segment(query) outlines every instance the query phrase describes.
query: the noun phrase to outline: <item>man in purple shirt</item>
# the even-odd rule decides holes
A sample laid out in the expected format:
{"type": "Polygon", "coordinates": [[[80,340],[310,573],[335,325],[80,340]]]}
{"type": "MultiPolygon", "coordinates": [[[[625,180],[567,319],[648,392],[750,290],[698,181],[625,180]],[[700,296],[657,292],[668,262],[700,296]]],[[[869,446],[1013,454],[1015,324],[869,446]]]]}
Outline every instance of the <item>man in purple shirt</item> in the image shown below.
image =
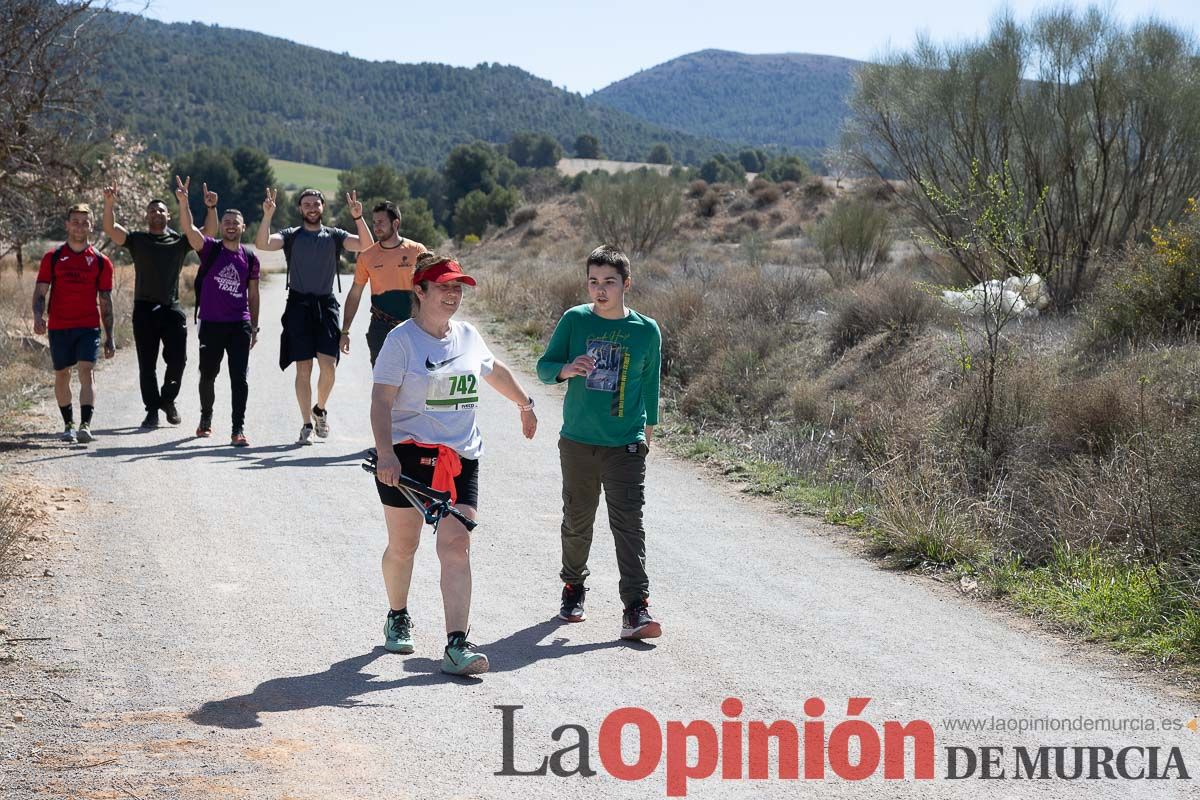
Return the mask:
{"type": "Polygon", "coordinates": [[[235,209],[226,209],[221,219],[221,241],[208,237],[195,227],[188,204],[189,178],[181,181],[177,175],[176,195],[179,201],[181,227],[191,247],[199,252],[201,264],[196,279],[196,291],[199,308],[200,382],[201,419],[195,434],[199,437],[211,437],[216,378],[224,356],[228,355],[232,397],[231,445],[241,448],[250,445],[244,433],[245,408],[248,396],[248,375],[249,353],[257,341],[258,329],[260,268],[258,258],[239,243],[246,226],[242,213],[235,209]]]}

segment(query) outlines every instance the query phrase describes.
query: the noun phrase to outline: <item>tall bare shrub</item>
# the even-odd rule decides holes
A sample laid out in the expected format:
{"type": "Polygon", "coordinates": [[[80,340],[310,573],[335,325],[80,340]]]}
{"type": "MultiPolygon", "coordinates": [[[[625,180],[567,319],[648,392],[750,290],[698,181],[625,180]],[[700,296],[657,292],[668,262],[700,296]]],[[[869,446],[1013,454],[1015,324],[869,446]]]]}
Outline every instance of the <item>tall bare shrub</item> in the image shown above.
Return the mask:
{"type": "Polygon", "coordinates": [[[593,181],[587,188],[582,199],[585,222],[594,241],[613,243],[631,255],[647,255],[669,238],[673,233],[683,207],[682,189],[673,179],[644,169],[593,181]]]}

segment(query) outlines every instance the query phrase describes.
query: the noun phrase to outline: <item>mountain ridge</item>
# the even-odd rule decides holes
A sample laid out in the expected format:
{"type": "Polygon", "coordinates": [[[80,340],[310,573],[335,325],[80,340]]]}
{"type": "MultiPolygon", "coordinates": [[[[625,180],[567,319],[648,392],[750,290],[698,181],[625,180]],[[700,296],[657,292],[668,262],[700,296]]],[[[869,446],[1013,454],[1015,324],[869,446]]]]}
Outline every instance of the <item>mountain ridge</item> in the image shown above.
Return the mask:
{"type": "Polygon", "coordinates": [[[814,151],[836,144],[841,124],[849,112],[848,101],[853,88],[853,71],[864,62],[842,57],[804,53],[747,54],[717,49],[705,49],[674,58],[624,78],[587,96],[587,102],[625,112],[657,124],[667,124],[687,132],[760,147],[814,151]]]}

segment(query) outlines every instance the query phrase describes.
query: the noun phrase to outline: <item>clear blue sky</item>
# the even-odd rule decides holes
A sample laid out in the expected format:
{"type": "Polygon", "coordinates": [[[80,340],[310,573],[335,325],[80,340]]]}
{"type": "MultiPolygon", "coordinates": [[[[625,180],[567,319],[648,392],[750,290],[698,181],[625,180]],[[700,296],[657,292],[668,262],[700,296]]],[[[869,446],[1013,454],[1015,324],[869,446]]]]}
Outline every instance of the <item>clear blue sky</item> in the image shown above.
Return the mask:
{"type": "MultiPolygon", "coordinates": [[[[1002,5],[958,0],[939,0],[805,3],[788,0],[615,0],[606,3],[569,0],[458,0],[454,2],[338,2],[299,0],[280,5],[234,0],[152,0],[146,14],[161,21],[198,21],[252,30],[367,59],[473,66],[484,61],[511,64],[585,95],[633,73],[690,52],[714,47],[748,53],[806,52],[867,59],[889,46],[906,48],[920,30],[940,40],[980,36],[1002,5]]],[[[1200,35],[1200,0],[1124,0],[1105,5],[1126,22],[1154,15],[1200,35]]],[[[1020,18],[1050,3],[1016,0],[1006,5],[1020,18]]],[[[118,0],[118,7],[129,11],[141,7],[130,0],[118,0]]]]}

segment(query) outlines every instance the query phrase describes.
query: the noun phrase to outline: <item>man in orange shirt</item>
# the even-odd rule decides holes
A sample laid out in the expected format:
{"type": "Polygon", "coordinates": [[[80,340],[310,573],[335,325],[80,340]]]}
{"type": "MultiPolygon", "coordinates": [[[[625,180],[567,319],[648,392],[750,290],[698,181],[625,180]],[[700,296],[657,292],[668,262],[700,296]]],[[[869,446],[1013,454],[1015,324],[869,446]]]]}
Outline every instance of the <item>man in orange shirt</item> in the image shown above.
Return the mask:
{"type": "Polygon", "coordinates": [[[401,214],[393,203],[384,200],[373,208],[373,232],[377,242],[358,254],[353,285],[346,299],[340,341],[341,353],[350,354],[350,328],[357,311],[364,288],[369,282],[371,289],[371,322],[366,335],[372,367],[387,335],[393,328],[410,318],[412,277],[418,256],[428,252],[424,244],[400,237],[401,214]]]}

